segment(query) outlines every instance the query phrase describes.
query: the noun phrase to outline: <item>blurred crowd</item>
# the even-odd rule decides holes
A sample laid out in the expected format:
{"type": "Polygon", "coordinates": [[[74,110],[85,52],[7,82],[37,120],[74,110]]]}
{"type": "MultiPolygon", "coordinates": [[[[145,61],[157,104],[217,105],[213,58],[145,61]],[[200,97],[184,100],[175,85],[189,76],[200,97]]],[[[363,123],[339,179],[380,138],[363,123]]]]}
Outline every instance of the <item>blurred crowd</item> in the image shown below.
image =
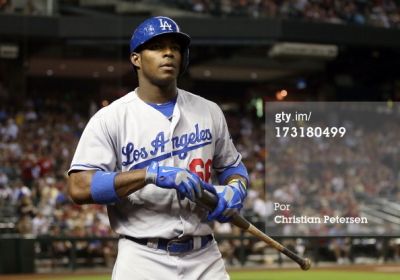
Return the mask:
{"type": "MultiPolygon", "coordinates": [[[[399,1],[393,0],[375,0],[371,1],[363,0],[347,0],[343,1],[337,0],[216,0],[180,0],[172,1],[146,0],[136,1],[137,2],[152,4],[156,3],[173,7],[205,15],[220,16],[243,16],[255,18],[269,17],[270,18],[287,18],[339,24],[346,24],[369,25],[388,28],[392,27],[396,28],[400,27],[400,8],[399,1]]],[[[7,13],[13,13],[35,15],[50,15],[54,13],[55,8],[64,4],[71,5],[70,1],[64,1],[42,0],[38,1],[28,0],[0,0],[0,12],[7,13]]],[[[76,1],[71,4],[77,5],[80,3],[76,1]]],[[[111,6],[116,3],[109,3],[111,6]]]]}
{"type": "Polygon", "coordinates": [[[392,0],[376,0],[372,1],[360,0],[348,0],[344,1],[336,0],[221,0],[217,1],[203,0],[186,0],[183,6],[195,12],[205,14],[210,14],[222,16],[247,16],[255,18],[263,17],[278,18],[288,18],[342,24],[348,23],[362,25],[370,25],[389,28],[390,27],[400,27],[400,7],[398,1],[392,0]]]}
{"type": "MultiPolygon", "coordinates": [[[[65,236],[80,237],[98,236],[103,237],[108,237],[114,234],[110,229],[105,207],[96,205],[89,205],[79,206],[71,203],[67,195],[67,181],[66,172],[69,167],[79,137],[87,121],[87,117],[72,111],[74,105],[54,98],[31,100],[27,99],[22,105],[9,104],[6,97],[10,95],[6,93],[1,95],[0,120],[0,233],[8,233],[17,232],[24,235],[61,237],[65,236]]],[[[92,242],[79,242],[78,252],[96,252],[107,255],[110,250],[112,244],[105,245],[100,243],[92,242]]],[[[61,241],[54,244],[54,254],[67,255],[72,245],[68,242],[61,241]]]]}
{"type": "Polygon", "coordinates": [[[52,14],[55,0],[0,0],[0,13],[11,14],[37,15],[48,15],[52,14]]]}
{"type": "MultiPolygon", "coordinates": [[[[398,116],[394,109],[393,114],[380,114],[373,110],[369,111],[337,111],[333,117],[331,111],[320,117],[319,122],[306,123],[306,126],[317,126],[324,127],[330,123],[329,118],[333,118],[337,120],[334,125],[347,127],[347,132],[343,138],[306,138],[277,138],[273,123],[268,123],[266,134],[268,153],[266,171],[266,181],[267,199],[269,203],[269,209],[263,215],[272,218],[277,214],[289,217],[294,216],[318,216],[361,217],[366,215],[363,209],[373,206],[377,199],[389,202],[398,202],[400,198],[400,174],[398,170],[400,154],[398,116]],[[272,206],[272,201],[291,205],[290,209],[283,211],[275,211],[272,206]]],[[[326,224],[281,224],[279,234],[290,235],[296,234],[313,235],[381,234],[397,234],[400,226],[387,222],[376,224],[370,220],[368,224],[338,224],[334,225],[326,224]]]]}

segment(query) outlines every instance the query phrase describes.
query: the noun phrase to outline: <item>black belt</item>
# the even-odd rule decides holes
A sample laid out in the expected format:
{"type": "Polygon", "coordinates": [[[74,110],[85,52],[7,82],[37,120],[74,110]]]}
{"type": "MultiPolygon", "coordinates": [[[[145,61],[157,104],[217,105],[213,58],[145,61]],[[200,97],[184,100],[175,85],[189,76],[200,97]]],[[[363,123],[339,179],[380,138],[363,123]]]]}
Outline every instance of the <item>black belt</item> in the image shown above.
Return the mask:
{"type": "Polygon", "coordinates": [[[163,250],[173,253],[178,254],[188,252],[193,250],[198,249],[204,248],[209,242],[213,240],[213,235],[209,234],[211,235],[193,237],[191,236],[173,239],[169,239],[157,238],[153,239],[143,238],[137,238],[129,236],[123,235],[123,237],[136,243],[163,250]],[[197,238],[201,239],[196,249],[195,247],[195,241],[196,237],[197,238]]]}

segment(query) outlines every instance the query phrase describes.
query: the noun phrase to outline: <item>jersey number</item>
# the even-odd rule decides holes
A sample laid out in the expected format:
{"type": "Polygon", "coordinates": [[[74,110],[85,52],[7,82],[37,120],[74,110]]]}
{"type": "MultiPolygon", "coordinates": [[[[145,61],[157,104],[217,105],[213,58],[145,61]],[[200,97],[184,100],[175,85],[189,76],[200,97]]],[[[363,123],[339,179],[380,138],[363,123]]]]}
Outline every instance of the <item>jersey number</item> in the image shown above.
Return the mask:
{"type": "Polygon", "coordinates": [[[205,162],[207,163],[204,163],[203,159],[199,158],[196,158],[191,161],[189,165],[189,170],[192,172],[197,174],[200,178],[202,180],[206,182],[209,182],[211,176],[211,172],[212,160],[210,159],[205,162]]]}

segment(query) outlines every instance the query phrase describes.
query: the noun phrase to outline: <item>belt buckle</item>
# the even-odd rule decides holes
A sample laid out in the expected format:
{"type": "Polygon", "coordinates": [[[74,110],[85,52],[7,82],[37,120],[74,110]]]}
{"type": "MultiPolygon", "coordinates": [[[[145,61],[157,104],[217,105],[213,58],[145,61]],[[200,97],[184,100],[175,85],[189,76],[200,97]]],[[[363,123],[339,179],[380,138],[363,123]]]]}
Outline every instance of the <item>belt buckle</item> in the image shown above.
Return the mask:
{"type": "Polygon", "coordinates": [[[178,255],[182,253],[184,253],[189,251],[191,250],[173,251],[171,250],[173,245],[179,244],[183,244],[189,242],[190,238],[191,237],[185,237],[181,238],[178,238],[172,239],[167,242],[166,250],[169,254],[174,255],[178,255]]]}

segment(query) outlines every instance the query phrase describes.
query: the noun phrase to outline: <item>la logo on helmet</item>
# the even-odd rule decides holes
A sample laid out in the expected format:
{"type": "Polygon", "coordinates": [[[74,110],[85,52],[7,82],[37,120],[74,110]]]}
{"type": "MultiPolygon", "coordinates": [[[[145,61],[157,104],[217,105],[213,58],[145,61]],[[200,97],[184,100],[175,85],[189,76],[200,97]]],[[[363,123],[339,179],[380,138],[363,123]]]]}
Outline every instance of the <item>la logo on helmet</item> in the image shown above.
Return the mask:
{"type": "Polygon", "coordinates": [[[172,31],[172,27],[171,24],[168,23],[168,21],[161,19],[159,19],[160,25],[160,27],[163,31],[167,29],[170,31],[172,31]]]}

